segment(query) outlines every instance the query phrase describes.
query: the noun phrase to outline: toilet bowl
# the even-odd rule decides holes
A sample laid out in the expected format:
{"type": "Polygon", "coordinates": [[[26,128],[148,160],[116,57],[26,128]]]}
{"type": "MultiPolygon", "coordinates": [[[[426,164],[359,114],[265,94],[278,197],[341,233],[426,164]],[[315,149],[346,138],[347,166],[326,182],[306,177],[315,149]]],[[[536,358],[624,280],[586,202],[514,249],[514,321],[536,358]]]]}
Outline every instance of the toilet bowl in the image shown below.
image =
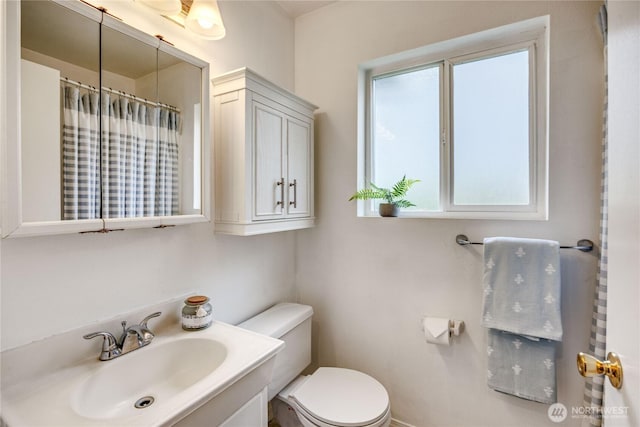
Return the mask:
{"type": "Polygon", "coordinates": [[[354,370],[341,368],[320,367],[311,376],[300,376],[281,391],[276,397],[293,407],[303,426],[308,427],[320,426],[325,427],[346,426],[379,427],[388,426],[390,421],[390,410],[387,392],[377,380],[363,373],[354,370]]]}
{"type": "Polygon", "coordinates": [[[276,357],[273,375],[268,388],[269,399],[276,398],[288,404],[295,412],[301,424],[305,427],[386,427],[390,425],[391,415],[388,393],[382,384],[367,374],[351,369],[331,367],[320,367],[313,374],[305,376],[300,374],[311,362],[311,318],[313,311],[310,306],[290,303],[280,303],[237,326],[284,340],[286,346],[276,357]]]}

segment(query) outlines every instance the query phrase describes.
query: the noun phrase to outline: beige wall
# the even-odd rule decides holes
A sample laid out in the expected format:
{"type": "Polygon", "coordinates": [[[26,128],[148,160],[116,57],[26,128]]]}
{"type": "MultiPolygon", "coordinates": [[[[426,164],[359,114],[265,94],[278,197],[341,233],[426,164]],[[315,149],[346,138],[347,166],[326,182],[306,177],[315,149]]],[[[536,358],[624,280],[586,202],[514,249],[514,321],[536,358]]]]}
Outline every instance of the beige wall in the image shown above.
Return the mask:
{"type": "MultiPolygon", "coordinates": [[[[486,337],[480,326],[482,247],[459,247],[453,240],[461,232],[477,241],[486,236],[503,235],[553,239],[571,245],[581,238],[598,240],[601,118],[603,94],[603,66],[602,43],[594,22],[600,2],[456,2],[344,1],[296,19],[295,34],[295,92],[320,106],[316,123],[316,199],[318,227],[298,234],[298,262],[296,281],[301,301],[315,306],[315,349],[319,363],[360,369],[377,377],[390,391],[394,418],[418,426],[537,426],[554,424],[547,417],[546,406],[490,391],[486,385],[486,337]],[[356,205],[346,201],[356,188],[356,94],[357,64],[392,53],[546,14],[551,15],[550,68],[550,221],[501,221],[356,218],[356,205]],[[466,320],[467,332],[449,348],[425,344],[419,320],[425,314],[466,320]]],[[[558,359],[559,400],[569,407],[581,404],[583,382],[575,370],[575,353],[587,349],[596,265],[596,256],[575,251],[562,251],[564,341],[558,359]]],[[[578,425],[580,421],[571,419],[566,424],[578,425]]]]}

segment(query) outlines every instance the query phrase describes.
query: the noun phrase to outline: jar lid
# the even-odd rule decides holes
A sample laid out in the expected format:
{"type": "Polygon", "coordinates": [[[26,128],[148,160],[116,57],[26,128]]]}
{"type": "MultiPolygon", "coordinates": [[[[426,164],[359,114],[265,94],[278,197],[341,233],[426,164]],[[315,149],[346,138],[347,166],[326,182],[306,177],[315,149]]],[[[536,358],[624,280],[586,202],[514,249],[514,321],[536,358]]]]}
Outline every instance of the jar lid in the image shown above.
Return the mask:
{"type": "Polygon", "coordinates": [[[193,296],[188,298],[184,301],[186,305],[195,306],[202,305],[208,302],[209,298],[205,296],[199,295],[197,296],[193,296]]]}

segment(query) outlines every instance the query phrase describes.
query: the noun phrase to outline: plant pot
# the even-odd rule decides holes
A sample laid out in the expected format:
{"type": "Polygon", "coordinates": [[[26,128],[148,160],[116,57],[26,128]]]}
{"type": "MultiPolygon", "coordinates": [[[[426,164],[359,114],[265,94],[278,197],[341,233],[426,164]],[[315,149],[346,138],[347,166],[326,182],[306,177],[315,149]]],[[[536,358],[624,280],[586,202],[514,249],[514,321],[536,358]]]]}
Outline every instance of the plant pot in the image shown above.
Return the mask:
{"type": "Polygon", "coordinates": [[[379,206],[379,212],[380,216],[385,217],[397,217],[399,211],[398,207],[394,204],[386,203],[380,203],[379,206]]]}

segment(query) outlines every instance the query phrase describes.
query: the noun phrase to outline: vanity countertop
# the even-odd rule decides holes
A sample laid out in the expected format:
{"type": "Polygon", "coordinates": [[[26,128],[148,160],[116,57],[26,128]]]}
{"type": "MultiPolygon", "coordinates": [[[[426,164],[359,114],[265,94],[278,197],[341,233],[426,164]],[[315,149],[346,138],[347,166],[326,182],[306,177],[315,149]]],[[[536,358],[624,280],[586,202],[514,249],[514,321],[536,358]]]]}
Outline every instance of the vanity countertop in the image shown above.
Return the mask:
{"type": "MultiPolygon", "coordinates": [[[[9,373],[14,366],[17,372],[2,380],[2,420],[11,427],[21,426],[80,425],[139,425],[149,426],[173,424],[225,391],[255,370],[268,363],[285,344],[281,341],[218,321],[214,322],[209,328],[198,331],[183,331],[178,321],[160,330],[151,344],[113,360],[104,362],[97,359],[99,350],[92,356],[63,367],[54,365],[47,373],[46,367],[39,366],[32,370],[24,368],[25,359],[28,349],[15,349],[2,353],[2,370],[9,373]],[[97,392],[91,382],[107,373],[128,371],[122,369],[128,363],[137,363],[136,369],[144,371],[145,363],[149,362],[148,368],[152,369],[157,354],[167,352],[161,348],[188,349],[200,349],[199,344],[211,342],[224,353],[211,371],[195,370],[180,371],[182,358],[180,350],[175,351],[169,367],[165,366],[175,378],[170,381],[175,392],[144,409],[131,409],[130,401],[112,401],[105,406],[127,405],[125,410],[107,408],[87,415],[87,406],[81,407],[88,397],[82,395],[97,392]],[[174,376],[173,366],[180,373],[174,376]]],[[[137,375],[123,375],[123,378],[113,378],[110,385],[104,380],[97,382],[101,387],[106,384],[118,393],[126,394],[126,389],[137,375]]],[[[50,356],[60,355],[60,349],[52,337],[50,356]]],[[[254,385],[260,390],[270,380],[263,373],[259,376],[262,383],[254,385]]],[[[47,340],[37,343],[39,351],[47,347],[47,340]]],[[[78,346],[84,344],[82,337],[77,335],[78,346]]],[[[189,359],[184,361],[193,365],[198,359],[189,359]]],[[[157,381],[150,377],[150,382],[157,381]]]]}

